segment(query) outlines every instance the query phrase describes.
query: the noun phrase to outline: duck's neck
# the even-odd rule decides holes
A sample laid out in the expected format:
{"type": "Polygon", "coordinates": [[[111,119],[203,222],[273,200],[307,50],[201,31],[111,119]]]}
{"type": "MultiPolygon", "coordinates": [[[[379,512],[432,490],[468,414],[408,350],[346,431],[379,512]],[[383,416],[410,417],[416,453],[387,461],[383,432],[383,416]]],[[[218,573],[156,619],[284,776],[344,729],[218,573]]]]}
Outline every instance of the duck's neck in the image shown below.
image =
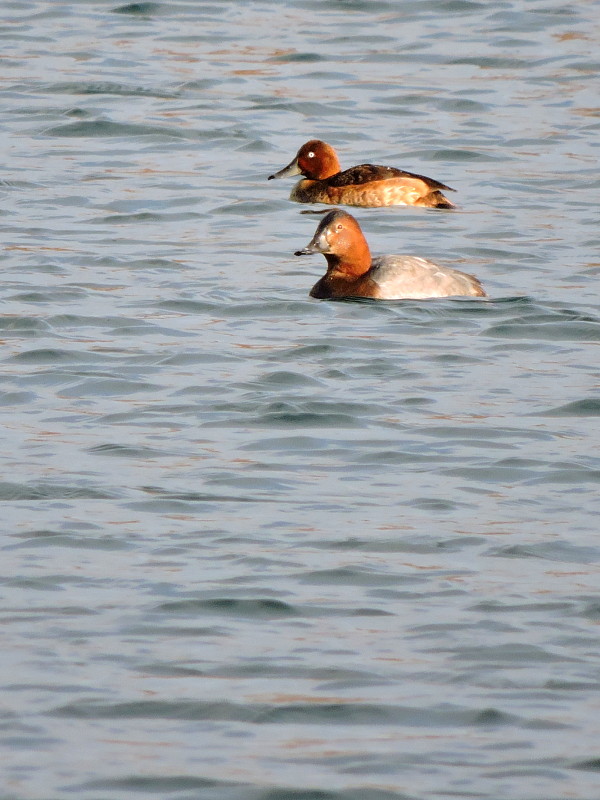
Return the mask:
{"type": "Polygon", "coordinates": [[[327,263],[327,277],[332,278],[340,278],[348,280],[354,280],[364,275],[370,269],[372,261],[370,250],[364,237],[361,237],[362,240],[354,239],[351,247],[349,247],[341,252],[336,254],[326,254],[325,256],[327,263]]]}
{"type": "Polygon", "coordinates": [[[314,179],[323,180],[335,175],[341,171],[341,167],[336,153],[327,151],[320,154],[317,168],[307,176],[314,179]]]}

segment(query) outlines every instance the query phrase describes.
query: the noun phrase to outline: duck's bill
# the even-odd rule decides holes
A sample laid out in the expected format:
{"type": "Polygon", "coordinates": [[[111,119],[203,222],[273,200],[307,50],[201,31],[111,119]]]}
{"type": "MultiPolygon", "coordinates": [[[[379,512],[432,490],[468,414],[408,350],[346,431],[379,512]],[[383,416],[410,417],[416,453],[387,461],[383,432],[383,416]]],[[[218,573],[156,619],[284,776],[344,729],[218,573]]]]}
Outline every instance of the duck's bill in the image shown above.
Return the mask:
{"type": "Polygon", "coordinates": [[[325,254],[329,252],[329,246],[323,236],[317,234],[305,248],[294,253],[296,256],[307,255],[318,253],[325,254]]]}
{"type": "Polygon", "coordinates": [[[294,159],[291,163],[279,171],[269,176],[267,180],[291,177],[302,174],[296,159],[294,159]]]}
{"type": "Polygon", "coordinates": [[[327,254],[331,252],[329,243],[327,240],[327,233],[326,228],[323,227],[323,222],[321,222],[314,236],[307,246],[301,250],[294,252],[298,256],[316,253],[327,254]]]}

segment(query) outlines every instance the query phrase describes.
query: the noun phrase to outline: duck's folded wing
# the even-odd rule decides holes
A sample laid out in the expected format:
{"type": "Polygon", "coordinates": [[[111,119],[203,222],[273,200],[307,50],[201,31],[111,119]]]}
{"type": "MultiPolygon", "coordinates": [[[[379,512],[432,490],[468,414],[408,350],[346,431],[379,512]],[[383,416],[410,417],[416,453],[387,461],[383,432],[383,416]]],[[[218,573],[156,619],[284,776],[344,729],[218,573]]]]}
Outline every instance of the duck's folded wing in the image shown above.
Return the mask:
{"type": "Polygon", "coordinates": [[[450,187],[429,177],[391,167],[368,164],[361,164],[342,171],[328,178],[327,182],[330,186],[337,187],[356,185],[384,180],[397,179],[402,180],[408,184],[422,181],[428,189],[456,191],[450,187]]]}
{"type": "Polygon", "coordinates": [[[486,296],[477,278],[469,274],[438,265],[423,258],[407,255],[378,256],[373,261],[369,276],[379,287],[383,299],[421,299],[435,297],[460,296],[486,296]]]}

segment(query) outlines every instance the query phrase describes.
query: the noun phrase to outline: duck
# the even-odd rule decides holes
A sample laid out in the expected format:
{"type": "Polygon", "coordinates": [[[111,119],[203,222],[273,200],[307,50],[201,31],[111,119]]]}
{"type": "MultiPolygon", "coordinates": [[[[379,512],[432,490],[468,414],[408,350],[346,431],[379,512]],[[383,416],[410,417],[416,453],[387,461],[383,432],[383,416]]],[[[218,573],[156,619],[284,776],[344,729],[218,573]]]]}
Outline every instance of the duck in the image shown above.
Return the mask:
{"type": "Polygon", "coordinates": [[[303,144],[290,164],[267,178],[271,180],[299,175],[304,176],[291,191],[290,200],[300,203],[323,203],[333,205],[345,205],[361,207],[377,207],[401,205],[445,209],[455,208],[454,204],[444,196],[443,191],[456,191],[447,185],[425,176],[390,167],[371,164],[362,164],[342,171],[336,152],[332,146],[321,140],[314,139],[303,144]]]}
{"type": "Polygon", "coordinates": [[[379,300],[422,299],[459,296],[476,297],[488,297],[479,280],[474,276],[413,255],[381,255],[373,258],[364,235],[356,218],[342,209],[333,209],[321,220],[312,239],[304,249],[295,252],[296,257],[320,252],[325,256],[327,263],[327,272],[311,289],[310,296],[319,299],[369,298],[379,300]]]}

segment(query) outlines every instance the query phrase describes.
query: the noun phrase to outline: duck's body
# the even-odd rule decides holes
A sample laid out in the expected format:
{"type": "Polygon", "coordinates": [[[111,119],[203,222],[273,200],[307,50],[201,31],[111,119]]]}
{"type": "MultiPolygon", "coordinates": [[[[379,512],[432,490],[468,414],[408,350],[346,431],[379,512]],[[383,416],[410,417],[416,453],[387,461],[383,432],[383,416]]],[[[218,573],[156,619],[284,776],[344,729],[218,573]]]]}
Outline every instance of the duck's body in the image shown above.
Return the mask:
{"type": "Polygon", "coordinates": [[[460,296],[486,297],[486,293],[476,277],[412,255],[386,255],[372,258],[367,242],[356,219],[346,212],[336,209],[327,214],[321,222],[308,246],[295,254],[323,253],[327,261],[327,272],[311,289],[310,296],[320,299],[338,299],[356,297],[388,300],[405,299],[418,299],[460,296]]]}
{"type": "Polygon", "coordinates": [[[345,297],[369,297],[373,299],[420,299],[456,296],[486,296],[479,282],[474,276],[446,267],[442,267],[426,259],[409,255],[388,255],[372,258],[367,272],[357,278],[348,279],[345,273],[339,274],[339,268],[327,273],[311,290],[310,296],[320,299],[329,299],[345,297]]]}
{"type": "Polygon", "coordinates": [[[298,175],[304,176],[291,191],[290,199],[302,203],[313,203],[340,204],[365,207],[377,207],[399,205],[409,205],[436,208],[454,208],[453,204],[442,194],[443,190],[454,191],[451,187],[425,176],[390,167],[370,164],[362,164],[342,171],[336,152],[330,145],[319,140],[311,140],[302,146],[291,163],[280,171],[270,176],[268,180],[298,175]]]}

